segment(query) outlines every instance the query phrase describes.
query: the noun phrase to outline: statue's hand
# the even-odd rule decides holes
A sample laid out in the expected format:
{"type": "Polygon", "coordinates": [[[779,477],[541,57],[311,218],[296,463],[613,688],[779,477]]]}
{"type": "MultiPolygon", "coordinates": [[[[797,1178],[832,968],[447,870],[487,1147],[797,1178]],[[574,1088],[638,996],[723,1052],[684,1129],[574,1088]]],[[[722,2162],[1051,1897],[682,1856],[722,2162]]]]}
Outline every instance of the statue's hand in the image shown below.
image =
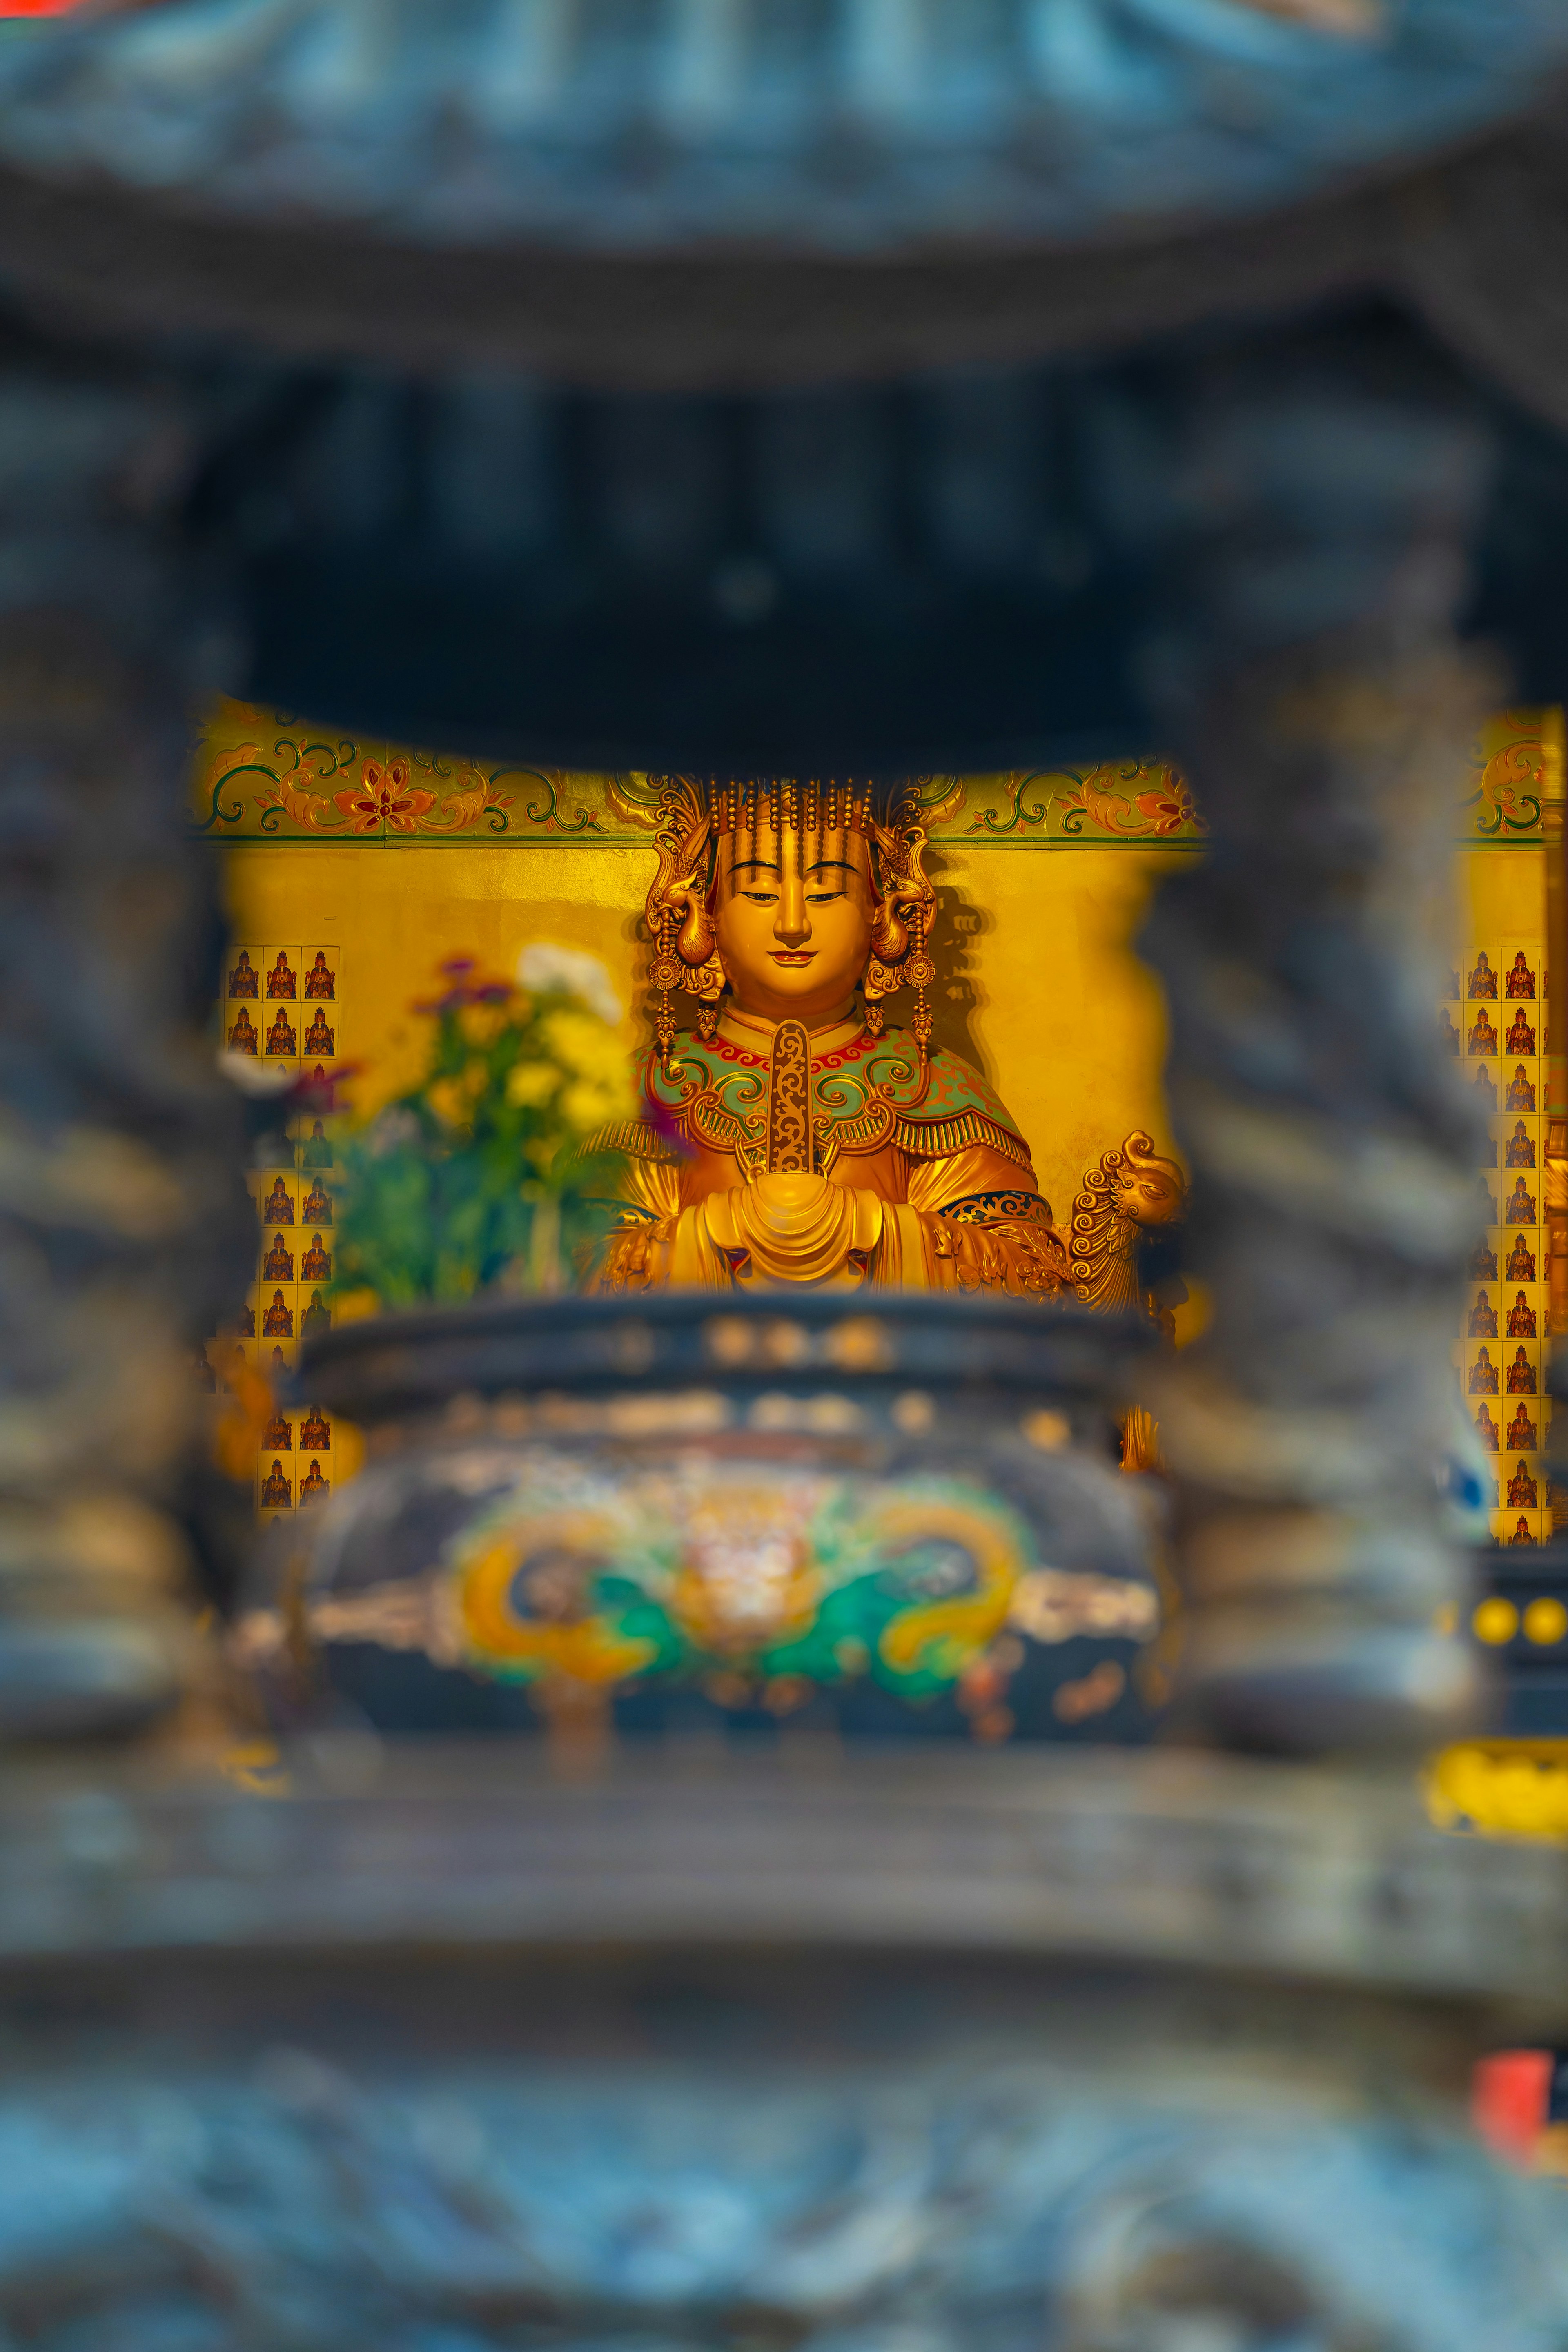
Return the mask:
{"type": "Polygon", "coordinates": [[[876,1246],[882,1231],[882,1203],[875,1193],[839,1186],[817,1173],[774,1171],[762,1175],[726,1196],[735,1240],[748,1251],[754,1274],[763,1281],[824,1280],[844,1272],[853,1257],[858,1264],[876,1246]]]}
{"type": "Polygon", "coordinates": [[[766,1171],[754,1176],[746,1191],[752,1213],[771,1224],[815,1222],[828,1205],[828,1192],[838,1192],[823,1175],[800,1171],[766,1171]]]}
{"type": "Polygon", "coordinates": [[[653,1277],[653,1264],[656,1249],[668,1238],[668,1223],[639,1220],[617,1230],[610,1235],[599,1277],[599,1288],[617,1293],[647,1288],[653,1277]]]}
{"type": "Polygon", "coordinates": [[[1014,1296],[1046,1297],[1060,1295],[1069,1286],[1067,1256],[1051,1229],[1022,1221],[1000,1221],[992,1224],[959,1224],[938,1216],[935,1220],[934,1249],[939,1283],[965,1291],[998,1289],[1014,1296]]]}

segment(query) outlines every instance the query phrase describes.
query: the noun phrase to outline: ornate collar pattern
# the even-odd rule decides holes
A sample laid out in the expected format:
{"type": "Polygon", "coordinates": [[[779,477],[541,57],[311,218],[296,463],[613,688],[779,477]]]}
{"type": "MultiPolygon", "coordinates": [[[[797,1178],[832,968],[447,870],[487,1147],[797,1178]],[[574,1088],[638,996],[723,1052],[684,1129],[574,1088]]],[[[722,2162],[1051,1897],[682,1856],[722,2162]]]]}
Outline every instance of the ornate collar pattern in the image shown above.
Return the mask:
{"type": "MultiPolygon", "coordinates": [[[[843,1042],[811,1058],[813,1129],[817,1169],[826,1175],[841,1154],[863,1157],[894,1145],[916,1159],[938,1159],[985,1144],[1033,1175],[1029,1149],[1005,1108],[981,1074],[945,1048],[933,1052],[922,1073],[915,1041],[900,1029],[876,1039],[851,1030],[843,1042]]],[[[742,1176],[755,1174],[765,1154],[771,1093],[771,1061],[721,1035],[710,1044],[684,1034],[676,1041],[680,1076],[672,1079],[656,1055],[648,1055],[640,1075],[648,1116],[595,1139],[592,1150],[626,1151],[644,1158],[673,1159],[672,1139],[732,1156],[742,1176]]]]}

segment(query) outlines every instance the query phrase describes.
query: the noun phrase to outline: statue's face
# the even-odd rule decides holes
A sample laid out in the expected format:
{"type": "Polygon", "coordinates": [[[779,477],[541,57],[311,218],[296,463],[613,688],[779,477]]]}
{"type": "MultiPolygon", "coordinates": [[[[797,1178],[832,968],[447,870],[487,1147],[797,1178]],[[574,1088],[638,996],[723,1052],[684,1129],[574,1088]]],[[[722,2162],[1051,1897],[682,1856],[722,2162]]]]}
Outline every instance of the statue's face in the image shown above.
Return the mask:
{"type": "Polygon", "coordinates": [[[847,1012],[870,955],[875,903],[868,843],[856,830],[760,830],[722,836],[713,906],[717,946],[738,1008],[768,1020],[826,1021],[847,1012]]]}

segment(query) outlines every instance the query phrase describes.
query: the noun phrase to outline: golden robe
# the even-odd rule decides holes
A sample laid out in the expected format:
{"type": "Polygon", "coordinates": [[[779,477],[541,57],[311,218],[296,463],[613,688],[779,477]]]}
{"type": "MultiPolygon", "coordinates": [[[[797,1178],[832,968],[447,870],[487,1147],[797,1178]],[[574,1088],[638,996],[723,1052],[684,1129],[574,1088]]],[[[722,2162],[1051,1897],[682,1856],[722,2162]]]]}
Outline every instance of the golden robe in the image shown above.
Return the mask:
{"type": "Polygon", "coordinates": [[[1039,1192],[1026,1141],[984,1077],[955,1055],[938,1050],[922,1068],[913,1040],[899,1030],[874,1039],[854,1017],[809,1032],[798,1022],[773,1024],[731,1011],[711,1045],[688,1034],[676,1040],[677,1077],[651,1055],[642,1073],[644,1118],[595,1137],[591,1150],[621,1155],[621,1225],[609,1240],[596,1285],[610,1293],[672,1285],[715,1288],[795,1284],[993,1290],[1043,1298],[1069,1290],[1069,1251],[1039,1192]]]}

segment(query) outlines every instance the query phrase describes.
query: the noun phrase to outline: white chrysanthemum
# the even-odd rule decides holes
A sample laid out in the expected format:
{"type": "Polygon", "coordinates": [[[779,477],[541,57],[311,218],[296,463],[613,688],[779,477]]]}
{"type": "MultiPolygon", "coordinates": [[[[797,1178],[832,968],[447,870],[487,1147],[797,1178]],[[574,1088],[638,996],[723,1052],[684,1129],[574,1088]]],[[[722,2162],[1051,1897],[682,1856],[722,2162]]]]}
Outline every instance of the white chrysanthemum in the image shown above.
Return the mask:
{"type": "Polygon", "coordinates": [[[537,994],[559,991],[572,994],[607,1024],[619,1024],[625,1012],[605,966],[595,954],[551,942],[534,941],[521,950],[517,966],[518,985],[537,994]]]}
{"type": "Polygon", "coordinates": [[[294,1084],[294,1074],[291,1068],[263,1063],[246,1054],[224,1049],[216,1055],[216,1066],[220,1075],[245,1095],[258,1098],[281,1095],[294,1084]]]}

